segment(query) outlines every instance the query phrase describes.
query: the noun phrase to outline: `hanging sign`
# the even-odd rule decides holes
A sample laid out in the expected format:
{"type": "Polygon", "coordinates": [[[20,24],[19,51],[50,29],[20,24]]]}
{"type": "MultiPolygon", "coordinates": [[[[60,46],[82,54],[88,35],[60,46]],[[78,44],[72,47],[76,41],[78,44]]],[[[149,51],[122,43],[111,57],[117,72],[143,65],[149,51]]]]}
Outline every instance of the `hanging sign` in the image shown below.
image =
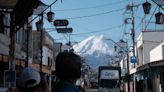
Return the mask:
{"type": "Polygon", "coordinates": [[[58,19],[54,21],[54,26],[67,26],[69,24],[68,20],[64,19],[58,19]]]}
{"type": "Polygon", "coordinates": [[[60,33],[72,33],[73,31],[73,29],[71,28],[56,28],[57,32],[60,33]]]}

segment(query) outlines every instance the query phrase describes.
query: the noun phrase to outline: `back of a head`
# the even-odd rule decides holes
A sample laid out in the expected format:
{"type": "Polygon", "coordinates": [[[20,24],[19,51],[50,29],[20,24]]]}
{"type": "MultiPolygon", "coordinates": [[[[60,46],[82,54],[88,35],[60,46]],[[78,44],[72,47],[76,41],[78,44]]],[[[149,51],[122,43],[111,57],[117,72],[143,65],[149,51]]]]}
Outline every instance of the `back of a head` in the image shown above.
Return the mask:
{"type": "Polygon", "coordinates": [[[56,66],[55,64],[56,68],[56,76],[60,79],[66,81],[73,80],[77,80],[75,79],[80,78],[81,72],[81,58],[80,56],[75,54],[76,53],[70,52],[62,52],[58,54],[56,58],[56,66]]]}
{"type": "Polygon", "coordinates": [[[34,68],[30,67],[27,67],[23,69],[20,76],[19,83],[18,85],[21,87],[22,92],[24,92],[31,91],[31,92],[35,90],[40,83],[41,79],[40,73],[34,68]]]}

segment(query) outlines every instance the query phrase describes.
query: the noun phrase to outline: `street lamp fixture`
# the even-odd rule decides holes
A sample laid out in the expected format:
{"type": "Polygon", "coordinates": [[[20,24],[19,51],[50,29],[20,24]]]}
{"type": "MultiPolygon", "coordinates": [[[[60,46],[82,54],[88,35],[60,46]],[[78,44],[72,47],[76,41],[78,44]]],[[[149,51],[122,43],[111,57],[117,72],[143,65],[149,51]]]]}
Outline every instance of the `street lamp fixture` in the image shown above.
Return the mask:
{"type": "Polygon", "coordinates": [[[142,4],[143,8],[145,14],[149,14],[150,13],[151,5],[150,3],[146,1],[146,2],[142,4]]]}
{"type": "Polygon", "coordinates": [[[55,13],[51,11],[50,10],[47,14],[47,19],[49,22],[53,22],[54,17],[55,13]]]}
{"type": "Polygon", "coordinates": [[[47,14],[47,18],[49,22],[53,22],[53,18],[54,20],[55,13],[51,11],[51,7],[50,6],[50,10],[47,14]]]}
{"type": "Polygon", "coordinates": [[[38,31],[42,30],[43,28],[43,22],[44,21],[40,20],[36,22],[36,27],[38,31]]]}
{"type": "Polygon", "coordinates": [[[160,12],[159,12],[155,14],[156,24],[162,24],[163,23],[163,19],[164,15],[160,12]]]}

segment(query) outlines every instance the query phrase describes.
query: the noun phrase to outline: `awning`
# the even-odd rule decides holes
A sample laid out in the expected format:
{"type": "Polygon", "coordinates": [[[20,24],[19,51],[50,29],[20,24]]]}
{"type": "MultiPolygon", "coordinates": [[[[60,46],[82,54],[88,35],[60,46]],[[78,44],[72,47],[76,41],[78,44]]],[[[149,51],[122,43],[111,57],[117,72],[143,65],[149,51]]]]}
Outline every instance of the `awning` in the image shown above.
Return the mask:
{"type": "Polygon", "coordinates": [[[152,68],[158,67],[162,67],[163,66],[164,68],[164,60],[159,60],[161,61],[157,61],[146,64],[141,66],[137,68],[137,72],[147,69],[152,68]]]}
{"type": "Polygon", "coordinates": [[[16,4],[18,0],[0,0],[0,8],[14,8],[14,7],[16,4]]]}

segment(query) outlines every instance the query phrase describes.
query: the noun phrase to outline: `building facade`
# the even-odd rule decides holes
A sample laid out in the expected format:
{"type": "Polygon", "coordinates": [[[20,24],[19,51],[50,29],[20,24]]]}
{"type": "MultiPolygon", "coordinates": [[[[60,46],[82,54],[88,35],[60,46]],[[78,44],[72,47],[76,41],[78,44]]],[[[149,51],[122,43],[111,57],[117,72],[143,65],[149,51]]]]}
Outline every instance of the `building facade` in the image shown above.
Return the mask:
{"type": "Polygon", "coordinates": [[[162,42],[164,42],[164,31],[144,31],[142,32],[141,32],[137,40],[137,47],[138,63],[137,63],[135,80],[136,80],[135,84],[136,88],[136,92],[163,92],[163,78],[164,72],[162,70],[164,69],[163,55],[164,50],[162,49],[163,45],[162,42]]]}

